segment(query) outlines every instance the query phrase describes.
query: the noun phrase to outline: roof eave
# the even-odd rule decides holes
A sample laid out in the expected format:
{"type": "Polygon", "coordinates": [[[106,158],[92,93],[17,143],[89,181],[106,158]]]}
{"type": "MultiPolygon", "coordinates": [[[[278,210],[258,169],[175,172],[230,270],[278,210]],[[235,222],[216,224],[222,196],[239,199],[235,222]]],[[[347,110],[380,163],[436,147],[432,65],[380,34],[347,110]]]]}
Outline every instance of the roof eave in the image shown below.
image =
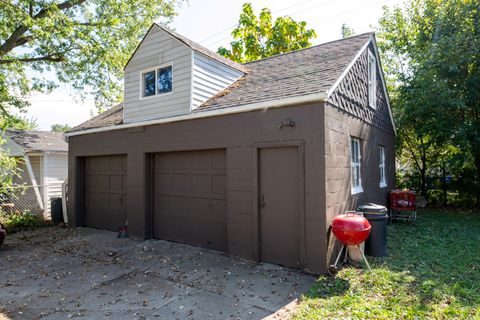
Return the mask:
{"type": "Polygon", "coordinates": [[[328,96],[326,91],[307,95],[290,97],[253,103],[234,107],[229,107],[203,111],[199,112],[192,112],[182,115],[171,117],[124,124],[117,125],[69,132],[64,135],[68,137],[88,134],[107,131],[117,130],[168,123],[220,116],[247,112],[265,109],[277,108],[302,104],[327,101],[328,96]]]}

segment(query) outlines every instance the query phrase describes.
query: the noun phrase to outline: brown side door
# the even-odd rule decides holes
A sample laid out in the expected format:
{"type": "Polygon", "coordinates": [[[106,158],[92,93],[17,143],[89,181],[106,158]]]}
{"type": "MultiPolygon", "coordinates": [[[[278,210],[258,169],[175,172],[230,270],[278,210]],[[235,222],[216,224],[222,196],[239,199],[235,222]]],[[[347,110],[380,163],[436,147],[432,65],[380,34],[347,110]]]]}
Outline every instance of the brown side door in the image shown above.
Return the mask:
{"type": "Polygon", "coordinates": [[[226,251],[227,247],[226,206],[226,150],[207,150],[156,154],[154,168],[155,181],[154,192],[153,234],[154,238],[169,240],[226,251]]]}
{"type": "Polygon", "coordinates": [[[99,156],[86,158],[85,163],[85,226],[89,227],[114,231],[118,231],[120,227],[124,226],[126,219],[126,155],[114,155],[112,156],[99,156]]]}
{"type": "Polygon", "coordinates": [[[265,262],[269,262],[295,268],[301,267],[299,241],[300,210],[299,193],[299,153],[297,147],[281,147],[277,148],[267,148],[259,149],[259,195],[260,259],[265,262]]]}

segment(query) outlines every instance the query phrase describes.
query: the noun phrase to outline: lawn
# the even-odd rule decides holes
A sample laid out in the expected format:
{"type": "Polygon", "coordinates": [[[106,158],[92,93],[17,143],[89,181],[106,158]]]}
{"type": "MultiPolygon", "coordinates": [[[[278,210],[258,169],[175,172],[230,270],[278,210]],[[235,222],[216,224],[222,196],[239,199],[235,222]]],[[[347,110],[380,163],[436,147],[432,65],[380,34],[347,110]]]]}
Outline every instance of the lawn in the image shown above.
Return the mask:
{"type": "Polygon", "coordinates": [[[372,271],[366,271],[359,268],[344,266],[336,277],[322,276],[303,298],[294,319],[462,319],[480,319],[480,213],[464,213],[419,211],[417,225],[405,223],[395,223],[388,228],[388,240],[389,256],[385,258],[377,258],[367,257],[372,267],[372,271]]]}

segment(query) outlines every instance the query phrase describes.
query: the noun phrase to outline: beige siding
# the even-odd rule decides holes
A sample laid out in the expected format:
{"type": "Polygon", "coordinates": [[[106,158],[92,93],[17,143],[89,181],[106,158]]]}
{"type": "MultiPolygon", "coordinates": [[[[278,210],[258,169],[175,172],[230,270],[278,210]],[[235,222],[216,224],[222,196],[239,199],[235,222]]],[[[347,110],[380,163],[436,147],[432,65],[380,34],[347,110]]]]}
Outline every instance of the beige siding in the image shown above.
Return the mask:
{"type": "Polygon", "coordinates": [[[61,197],[62,192],[61,190],[62,184],[67,177],[68,173],[68,154],[49,154],[45,155],[46,167],[44,179],[45,183],[46,197],[46,213],[50,218],[51,208],[51,197],[61,197]]]}
{"type": "Polygon", "coordinates": [[[190,111],[191,91],[192,82],[191,77],[192,71],[192,50],[185,45],[157,27],[153,27],[140,46],[125,70],[124,122],[129,123],[138,121],[154,119],[188,113],[190,111]],[[141,80],[142,72],[167,64],[171,64],[173,73],[173,92],[157,96],[142,98],[141,85],[141,80]]]}
{"type": "MultiPolygon", "coordinates": [[[[43,177],[43,161],[42,156],[29,156],[29,158],[32,168],[36,181],[39,186],[43,185],[44,182],[43,177]]],[[[28,171],[24,173],[28,175],[28,171]]],[[[31,185],[31,181],[30,180],[29,185],[31,185]]]]}
{"type": "Polygon", "coordinates": [[[237,70],[231,68],[223,64],[206,57],[198,52],[194,52],[192,102],[192,109],[195,109],[210,98],[226,88],[243,76],[243,73],[237,70]]]}

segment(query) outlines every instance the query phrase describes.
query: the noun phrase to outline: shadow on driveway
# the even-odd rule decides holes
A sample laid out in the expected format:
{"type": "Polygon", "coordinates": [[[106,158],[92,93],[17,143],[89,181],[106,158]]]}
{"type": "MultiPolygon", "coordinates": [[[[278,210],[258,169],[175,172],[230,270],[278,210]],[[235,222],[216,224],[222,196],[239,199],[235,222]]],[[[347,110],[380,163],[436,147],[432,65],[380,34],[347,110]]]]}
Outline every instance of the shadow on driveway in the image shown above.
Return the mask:
{"type": "Polygon", "coordinates": [[[116,238],[116,233],[82,228],[76,230],[54,227],[10,235],[0,251],[0,312],[12,319],[62,319],[80,317],[84,319],[110,318],[115,319],[260,319],[271,314],[306,292],[315,281],[315,277],[293,270],[267,264],[259,264],[214,251],[160,240],[151,240],[139,242],[116,238]]]}

